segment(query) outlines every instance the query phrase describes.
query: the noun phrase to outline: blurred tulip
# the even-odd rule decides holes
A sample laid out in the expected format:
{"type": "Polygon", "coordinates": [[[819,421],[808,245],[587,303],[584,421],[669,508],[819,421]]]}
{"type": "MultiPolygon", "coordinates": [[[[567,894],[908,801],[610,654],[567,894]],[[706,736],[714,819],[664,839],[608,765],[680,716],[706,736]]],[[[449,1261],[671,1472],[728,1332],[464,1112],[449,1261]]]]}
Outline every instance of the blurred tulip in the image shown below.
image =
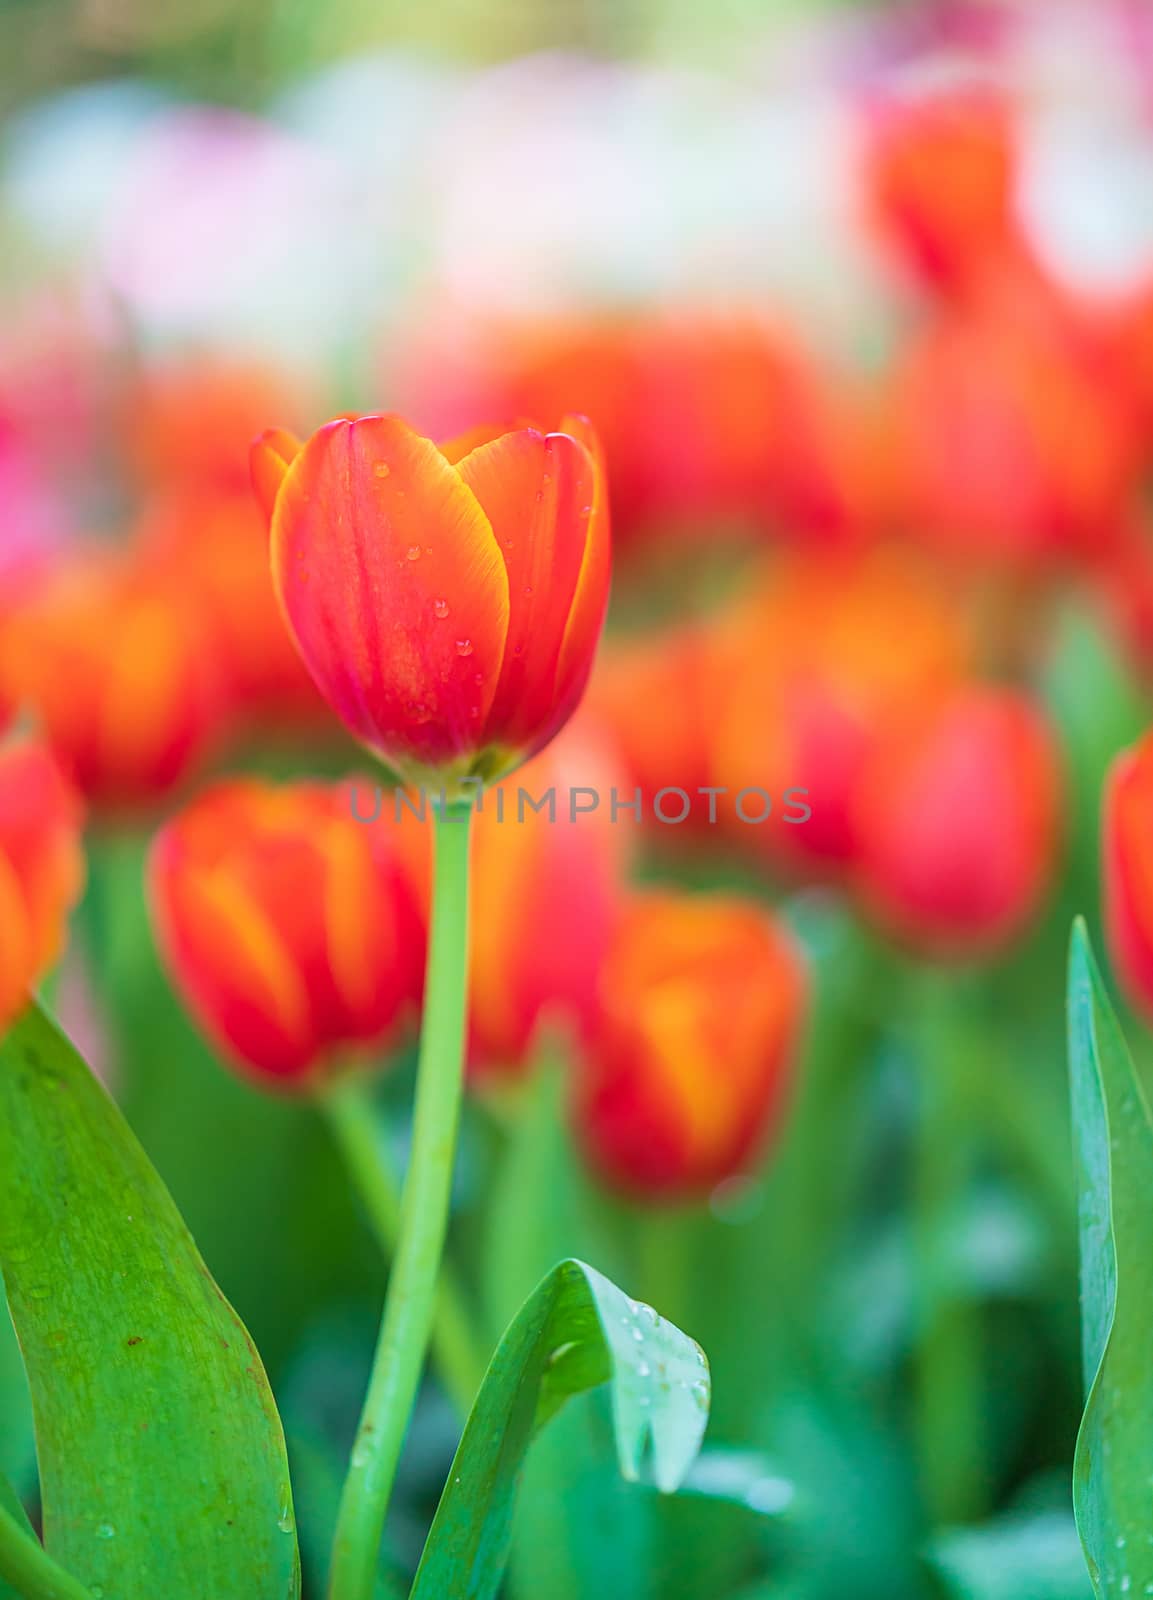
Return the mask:
{"type": "Polygon", "coordinates": [[[552,1028],[563,1038],[585,1039],[595,1013],[598,980],[619,915],[630,841],[629,828],[613,821],[609,801],[617,774],[597,740],[582,728],[570,728],[555,745],[519,772],[515,782],[487,792],[475,823],[472,856],[472,932],[470,966],[471,1060],[484,1073],[528,1068],[543,1034],[552,1028]],[[557,810],[534,809],[555,791],[557,810]]]}
{"type": "Polygon", "coordinates": [[[1105,785],[1102,824],[1102,864],[1105,931],[1114,968],[1130,1002],[1147,1020],[1153,1021],[1153,877],[1149,868],[1153,828],[1153,736],[1146,735],[1136,746],[1119,754],[1110,768],[1105,785]]]}
{"type": "Polygon", "coordinates": [[[603,970],[599,1023],[575,1077],[575,1113],[579,1139],[592,1165],[613,1185],[644,1198],[673,1200],[701,1194],[750,1167],[780,1120],[805,1009],[808,976],[792,938],[761,909],[734,899],[651,893],[635,897],[625,911],[603,970]]]}
{"type": "Polygon", "coordinates": [[[941,320],[900,359],[891,383],[891,451],[901,464],[900,513],[910,532],[961,564],[1027,569],[1093,558],[1112,537],[1134,491],[1140,458],[1128,396],[1108,379],[1089,332],[1069,309],[999,295],[976,310],[941,320]]]}
{"type": "MultiPolygon", "coordinates": [[[[654,799],[662,789],[677,788],[695,797],[712,782],[713,735],[718,708],[731,685],[726,676],[727,654],[723,647],[723,622],[686,624],[638,638],[609,642],[599,659],[590,688],[590,706],[611,733],[631,788],[641,788],[643,819],[654,817],[654,799]]],[[[662,828],[671,841],[700,841],[700,827],[709,816],[706,803],[694,805],[684,826],[662,828]]]]}
{"type": "Polygon", "coordinates": [[[878,551],[862,559],[796,561],[776,571],[731,623],[725,693],[717,699],[713,740],[713,780],[734,792],[760,786],[776,800],[791,788],[805,788],[812,815],[801,824],[737,830],[744,842],[759,841],[779,860],[820,875],[842,871],[856,852],[852,800],[861,770],[883,729],[923,696],[961,681],[972,649],[963,616],[934,579],[899,552],[878,551]]]}
{"type": "Polygon", "coordinates": [[[320,691],[358,738],[408,780],[456,783],[465,777],[500,778],[546,745],[567,721],[585,690],[607,603],[610,557],[605,489],[592,452],[572,435],[516,428],[455,458],[391,415],[330,422],[291,459],[287,435],[268,435],[254,448],[253,476],[264,503],[278,480],[271,520],[273,576],[289,627],[320,691]]]}
{"type": "Polygon", "coordinates": [[[350,786],[299,785],[281,790],[252,781],[232,781],[210,788],[160,831],[151,850],[150,893],[158,941],[172,979],[200,1026],[229,1060],[270,1087],[297,1089],[312,1085],[342,1057],[387,1052],[419,1005],[423,968],[423,926],[416,887],[389,831],[356,820],[350,786]]]}
{"type": "MultiPolygon", "coordinates": [[[[716,535],[717,531],[777,530],[826,542],[856,541],[880,516],[886,487],[871,406],[854,384],[824,375],[796,338],[753,317],[679,316],[600,318],[494,328],[461,354],[434,361],[419,342],[401,372],[400,385],[410,407],[438,434],[461,429],[475,414],[550,419],[573,409],[591,418],[603,443],[612,493],[614,532],[620,542],[716,535]]],[[[439,351],[440,329],[426,335],[439,351]]]]}
{"type": "Polygon", "coordinates": [[[218,671],[196,616],[185,609],[186,595],[153,582],[132,564],[110,558],[63,565],[0,624],[0,694],[32,709],[61,762],[93,804],[112,809],[143,805],[171,791],[192,769],[218,735],[223,708],[218,671]]]}
{"type": "Polygon", "coordinates": [[[909,717],[890,726],[874,748],[858,787],[854,812],[856,886],[865,907],[883,925],[918,951],[945,959],[988,956],[1018,935],[1035,912],[1055,873],[1062,780],[1054,735],[1038,707],[1020,691],[974,685],[937,700],[930,698],[909,717]]]}
{"type": "Polygon", "coordinates": [[[205,656],[213,661],[230,714],[247,727],[263,731],[270,725],[320,729],[332,719],[302,663],[278,605],[269,569],[267,528],[247,484],[243,495],[181,490],[157,497],[148,505],[137,531],[136,546],[140,560],[153,566],[158,581],[181,596],[181,609],[197,623],[205,656]]]}
{"type": "MultiPolygon", "coordinates": [[[[613,819],[612,794],[624,784],[600,724],[583,711],[544,752],[517,772],[515,780],[484,790],[472,824],[470,895],[469,1062],[476,1077],[493,1080],[521,1074],[533,1066],[535,1051],[551,1032],[562,1046],[585,1038],[595,1013],[601,969],[619,916],[632,841],[631,828],[613,819]]],[[[379,794],[375,807],[359,802],[380,826],[391,826],[428,905],[432,856],[431,801],[379,794]]]]}
{"type": "Polygon", "coordinates": [[[83,818],[81,802],[46,746],[34,738],[12,735],[0,744],[0,1030],[19,1012],[30,990],[52,965],[64,944],[68,914],[80,896],[85,874],[80,838],[83,818]]]}
{"type": "Polygon", "coordinates": [[[262,366],[200,361],[147,368],[126,388],[120,425],[131,466],[145,491],[248,495],[249,489],[249,448],[271,415],[294,415],[300,405],[286,381],[262,366]]]}
{"type": "Polygon", "coordinates": [[[1008,262],[1026,265],[1029,253],[1017,219],[1015,195],[1017,152],[1012,110],[1006,100],[986,87],[967,85],[929,95],[887,99],[870,105],[865,130],[865,185],[872,216],[880,234],[917,282],[934,293],[953,299],[964,297],[988,272],[1008,262]]]}

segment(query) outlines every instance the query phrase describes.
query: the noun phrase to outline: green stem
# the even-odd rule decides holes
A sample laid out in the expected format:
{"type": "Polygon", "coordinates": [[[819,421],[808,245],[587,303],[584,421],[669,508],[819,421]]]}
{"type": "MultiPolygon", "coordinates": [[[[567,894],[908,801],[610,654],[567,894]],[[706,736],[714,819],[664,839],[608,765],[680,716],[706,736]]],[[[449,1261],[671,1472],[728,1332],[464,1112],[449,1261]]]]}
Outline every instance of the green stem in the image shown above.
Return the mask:
{"type": "Polygon", "coordinates": [[[935,1526],[970,1521],[980,1514],[985,1496],[984,1476],[982,1330],[980,1308],[965,1285],[952,1282],[957,1262],[950,1260],[949,1227],[960,1211],[971,1173],[974,1106],[968,1083],[974,1065],[964,1010],[966,997],[956,974],[925,974],[921,987],[924,1025],[921,1041],[921,1102],[914,1179],[919,1325],[916,1352],[916,1413],[923,1492],[927,1511],[935,1526]]]}
{"type": "Polygon", "coordinates": [[[5,1507],[0,1506],[0,1577],[26,1600],[93,1600],[90,1591],[53,1561],[33,1534],[21,1526],[5,1507]]]}
{"type": "MultiPolygon", "coordinates": [[[[337,1080],[320,1102],[386,1259],[391,1263],[397,1255],[401,1210],[400,1184],[381,1139],[377,1114],[365,1078],[352,1073],[337,1080]]],[[[476,1352],[464,1296],[447,1263],[442,1263],[432,1329],[432,1350],[440,1378],[461,1418],[468,1416],[486,1365],[476,1352]]]]}
{"type": "Polygon", "coordinates": [[[433,1321],[439,1268],[445,1239],[462,1087],[467,989],[468,859],[471,807],[449,807],[436,818],[434,893],[414,1115],[412,1155],[402,1195],[398,1240],[372,1374],[342,1496],[331,1563],[329,1600],[370,1600],[385,1517],[410,1414],[416,1398],[433,1321]]]}

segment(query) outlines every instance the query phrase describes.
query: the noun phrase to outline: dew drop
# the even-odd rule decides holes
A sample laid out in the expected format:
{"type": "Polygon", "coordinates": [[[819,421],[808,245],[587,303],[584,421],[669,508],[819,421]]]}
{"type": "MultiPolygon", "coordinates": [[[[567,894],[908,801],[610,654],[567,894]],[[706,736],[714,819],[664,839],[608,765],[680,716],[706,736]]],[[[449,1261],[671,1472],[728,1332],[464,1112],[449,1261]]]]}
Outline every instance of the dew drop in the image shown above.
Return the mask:
{"type": "Polygon", "coordinates": [[[643,1320],[647,1322],[654,1328],[657,1326],[660,1320],[658,1314],[652,1306],[648,1304],[642,1304],[640,1308],[640,1314],[643,1320]]]}
{"type": "Polygon", "coordinates": [[[459,656],[466,657],[472,654],[474,648],[470,639],[465,638],[456,641],[456,649],[459,656]]]}
{"type": "Polygon", "coordinates": [[[701,1410],[707,1410],[710,1394],[709,1385],[703,1381],[698,1381],[692,1384],[690,1391],[695,1402],[701,1410]]]}
{"type": "Polygon", "coordinates": [[[286,1501],[282,1506],[277,1522],[277,1526],[282,1533],[290,1534],[295,1531],[295,1524],[291,1504],[286,1501]]]}
{"type": "Polygon", "coordinates": [[[521,642],[514,646],[514,656],[521,656],[524,650],[524,646],[521,642]]]}
{"type": "Polygon", "coordinates": [[[434,601],[433,609],[435,616],[440,619],[446,618],[449,613],[449,607],[447,601],[443,599],[438,599],[434,601]]]}
{"type": "Polygon", "coordinates": [[[525,598],[530,598],[534,592],[532,586],[526,586],[524,590],[524,594],[525,598]]]}
{"type": "Polygon", "coordinates": [[[634,1326],[632,1329],[632,1336],[635,1341],[642,1344],[644,1340],[644,1332],[639,1328],[634,1326]]]}
{"type": "Polygon", "coordinates": [[[643,1394],[638,1397],[638,1404],[643,1408],[647,1408],[651,1406],[651,1396],[647,1394],[643,1394]]]}
{"type": "Polygon", "coordinates": [[[414,562],[421,558],[422,549],[419,544],[413,544],[408,547],[406,554],[408,561],[414,562]]]}
{"type": "Polygon", "coordinates": [[[639,1361],[636,1369],[639,1376],[646,1379],[651,1373],[651,1369],[647,1362],[639,1361]]]}
{"type": "Polygon", "coordinates": [[[474,675],[474,683],[479,686],[484,683],[484,674],[479,672],[474,675]]]}
{"type": "Polygon", "coordinates": [[[96,1529],[96,1537],[105,1541],[113,1539],[116,1535],[116,1530],[114,1526],[107,1522],[101,1522],[96,1529]]]}
{"type": "Polygon", "coordinates": [[[391,469],[388,463],[379,460],[373,467],[374,475],[379,479],[383,479],[389,476],[391,469]]]}

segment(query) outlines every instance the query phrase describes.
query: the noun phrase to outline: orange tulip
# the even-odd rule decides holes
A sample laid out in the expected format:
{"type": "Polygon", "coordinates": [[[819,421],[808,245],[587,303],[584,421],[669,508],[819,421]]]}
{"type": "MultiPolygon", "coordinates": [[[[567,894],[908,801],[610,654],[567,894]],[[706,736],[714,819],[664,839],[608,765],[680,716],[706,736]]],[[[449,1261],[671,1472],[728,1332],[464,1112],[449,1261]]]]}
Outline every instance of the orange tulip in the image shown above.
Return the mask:
{"type": "Polygon", "coordinates": [[[855,853],[852,799],[860,772],[883,729],[925,694],[961,681],[971,647],[964,621],[936,583],[900,553],[879,550],[862,559],[797,561],[776,571],[730,625],[725,695],[718,697],[713,735],[713,781],[734,792],[760,786],[777,802],[789,789],[804,789],[811,816],[800,824],[735,829],[743,844],[759,843],[777,860],[820,875],[841,872],[855,853]]]}
{"type": "Polygon", "coordinates": [[[85,874],[81,847],[82,805],[46,746],[35,739],[12,735],[0,745],[0,1030],[19,1012],[31,988],[53,964],[63,944],[68,913],[79,898],[85,874]]]}
{"type": "Polygon", "coordinates": [[[110,560],[75,563],[61,569],[0,624],[0,697],[31,707],[62,764],[93,803],[105,807],[133,807],[167,793],[200,761],[219,732],[223,703],[218,670],[194,613],[190,614],[180,595],[129,564],[110,560]]]}
{"type": "Polygon", "coordinates": [[[1102,825],[1102,860],[1105,931],[1113,965],[1131,1003],[1148,1020],[1153,1021],[1153,876],[1149,867],[1153,827],[1153,736],[1146,734],[1134,748],[1124,751],[1114,760],[1106,781],[1102,825]]]}
{"type": "Polygon", "coordinates": [[[974,686],[941,699],[930,699],[878,741],[858,788],[855,811],[856,883],[863,902],[876,919],[916,949],[932,955],[961,958],[988,954],[1016,936],[1035,912],[1055,869],[1060,803],[1060,772],[1054,737],[1039,709],[1025,695],[1010,689],[974,686]]]}
{"type": "Polygon", "coordinates": [[[771,531],[833,543],[854,542],[876,521],[882,492],[871,408],[855,383],[828,375],[792,334],[753,315],[682,314],[517,323],[487,327],[440,326],[424,332],[410,353],[399,381],[415,412],[446,431],[477,415],[552,417],[571,407],[590,417],[604,446],[613,503],[614,536],[621,543],[771,531]]]}
{"type": "Polygon", "coordinates": [[[518,428],[471,448],[442,450],[394,416],[370,416],[328,423],[297,454],[286,434],[268,434],[254,447],[253,474],[259,496],[271,512],[273,578],[290,630],[320,691],[357,737],[408,780],[454,784],[464,777],[500,778],[545,746],[569,718],[584,692],[607,603],[610,557],[605,489],[586,424],[575,435],[518,428]]]}
{"type": "Polygon", "coordinates": [[[301,785],[280,790],[251,780],[215,785],[164,827],[155,840],[150,861],[150,893],[158,939],[169,973],[194,1017],[226,1058],[271,1088],[306,1088],[333,1067],[337,1058],[385,1051],[419,1004],[423,966],[423,928],[416,887],[387,832],[355,820],[350,786],[301,785]]]}
{"type": "Polygon", "coordinates": [[[247,486],[245,494],[177,491],[151,501],[136,532],[140,562],[149,564],[159,584],[180,595],[182,611],[197,623],[204,655],[213,662],[229,710],[239,721],[264,731],[270,723],[295,727],[331,725],[331,719],[301,661],[278,606],[269,569],[267,528],[247,486]]]}
{"type": "Polygon", "coordinates": [[[789,935],[761,909],[734,899],[654,893],[636,897],[624,914],[603,971],[599,1022],[575,1081],[575,1116],[580,1141],[592,1165],[612,1184],[642,1197],[672,1199],[703,1192],[750,1167],[781,1117],[806,1001],[807,979],[804,964],[789,935]]]}

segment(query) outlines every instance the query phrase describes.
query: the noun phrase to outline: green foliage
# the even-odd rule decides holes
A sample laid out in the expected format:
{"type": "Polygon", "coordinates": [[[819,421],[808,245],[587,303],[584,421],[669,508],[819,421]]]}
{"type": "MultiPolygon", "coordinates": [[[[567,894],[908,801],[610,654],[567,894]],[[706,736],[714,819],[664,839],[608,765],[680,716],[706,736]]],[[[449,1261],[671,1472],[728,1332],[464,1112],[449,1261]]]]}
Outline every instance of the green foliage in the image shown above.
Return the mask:
{"type": "Polygon", "coordinates": [[[168,1194],[114,1105],[63,1036],[32,1006],[0,1044],[0,1266],[27,1368],[36,1422],[46,1551],[93,1593],[125,1600],[201,1595],[217,1600],[295,1600],[300,1572],[282,1429],[259,1357],[241,1322],[219,1292],[168,1194]]]}
{"type": "Polygon", "coordinates": [[[650,1445],[652,1473],[659,1488],[672,1493],[684,1479],[698,1451],[706,1424],[709,1394],[708,1367],[701,1349],[647,1305],[635,1303],[593,1268],[571,1259],[556,1266],[527,1300],[498,1347],[468,1421],[417,1574],[411,1600],[484,1600],[497,1592],[507,1559],[514,1495],[521,1463],[533,1436],[570,1398],[607,1381],[611,1386],[613,1424],[619,1465],[626,1479],[637,1480],[650,1445]]]}
{"type": "Polygon", "coordinates": [[[1083,1360],[1087,1397],[1074,1460],[1074,1509],[1094,1588],[1099,1597],[1153,1594],[1153,1523],[1150,1518],[1150,1484],[1153,1480],[1153,1363],[1150,1359],[1150,1330],[1153,1325],[1153,1251],[1150,1228],[1150,1201],[1153,1194],[1153,1119],[1095,963],[1084,926],[1074,927],[1069,974],[1069,1046],[1079,1199],[1083,1360]]]}

